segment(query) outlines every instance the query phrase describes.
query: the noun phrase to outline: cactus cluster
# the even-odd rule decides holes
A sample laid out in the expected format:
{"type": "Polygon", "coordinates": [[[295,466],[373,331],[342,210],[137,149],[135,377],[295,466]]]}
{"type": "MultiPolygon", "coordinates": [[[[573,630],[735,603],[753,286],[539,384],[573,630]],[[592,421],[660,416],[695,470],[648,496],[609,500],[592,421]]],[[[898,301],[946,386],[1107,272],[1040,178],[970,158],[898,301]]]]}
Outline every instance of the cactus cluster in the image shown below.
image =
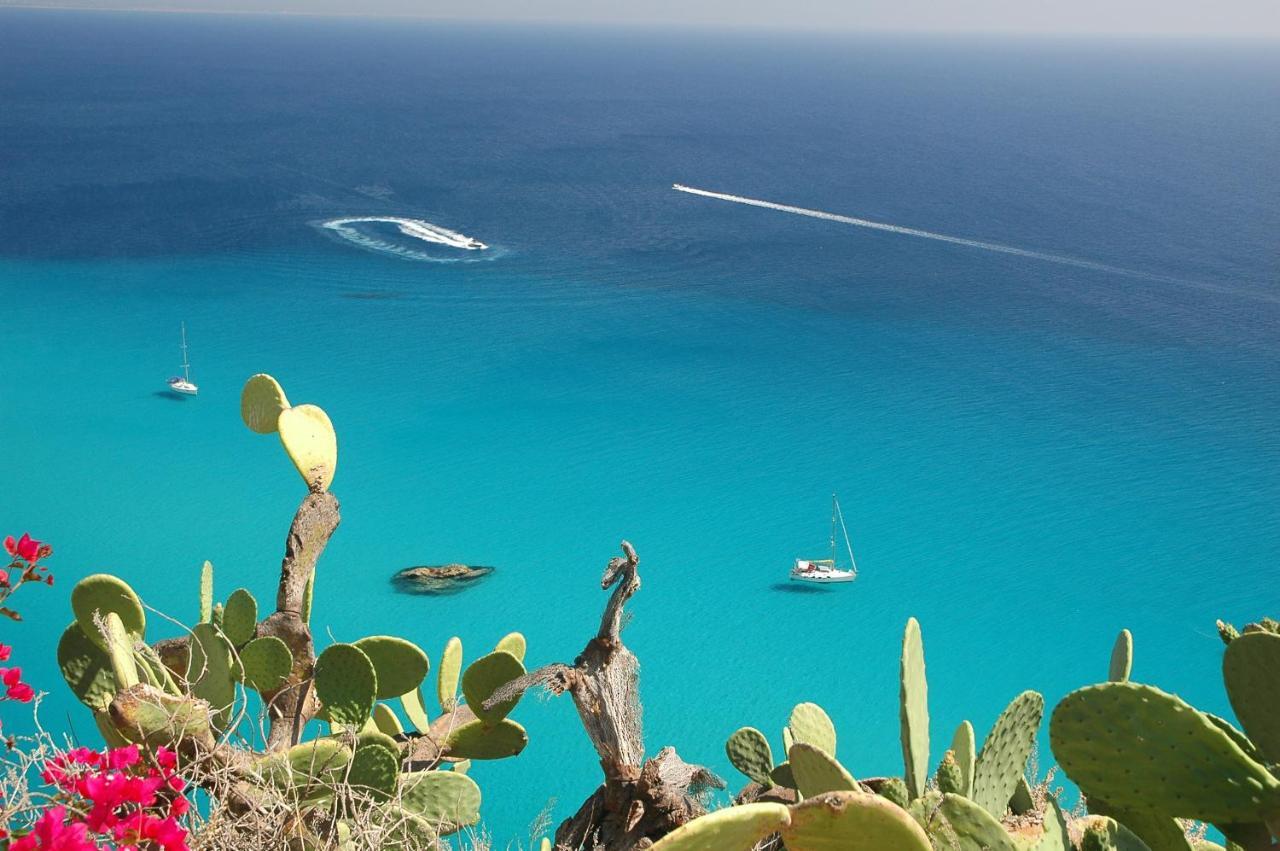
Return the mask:
{"type": "MultiPolygon", "coordinates": [[[[1128,681],[1133,643],[1127,641],[1129,660],[1118,666],[1113,653],[1112,672],[1123,666],[1127,676],[1071,692],[1054,708],[1050,723],[1051,746],[1057,761],[1088,798],[1090,811],[1108,817],[1151,849],[1191,849],[1175,819],[1192,819],[1214,824],[1235,846],[1247,850],[1273,848],[1272,836],[1280,836],[1280,652],[1280,624],[1267,618],[1240,631],[1220,621],[1218,627],[1226,645],[1221,666],[1227,696],[1243,731],[1225,719],[1197,709],[1175,695],[1152,686],[1128,681]]],[[[1088,835],[1091,848],[1125,847],[1133,842],[1102,823],[1088,835]]],[[[1200,843],[1196,849],[1215,848],[1211,843],[1200,843]]]]}
{"type": "Polygon", "coordinates": [[[242,794],[254,799],[253,788],[273,790],[307,811],[327,819],[329,835],[342,835],[353,807],[376,808],[380,822],[401,825],[391,847],[434,848],[437,837],[478,822],[481,790],[467,772],[471,760],[498,759],[518,754],[528,742],[524,728],[508,717],[519,697],[488,709],[483,704],[499,686],[524,674],[525,639],[517,632],[503,638],[496,649],[463,669],[460,639],[449,640],[435,679],[442,713],[429,720],[421,690],[432,665],[425,651],[401,637],[377,635],[330,645],[315,656],[308,622],[315,561],[336,522],[336,501],[326,493],[336,466],[336,440],[327,416],[316,406],[290,407],[278,383],[267,375],[256,375],[245,386],[241,408],[246,425],[259,434],[278,431],[285,449],[310,490],[289,537],[291,549],[303,514],[332,505],[333,522],[316,545],[301,541],[302,557],[288,551],[280,579],[282,601],[287,586],[297,592],[293,606],[263,613],[251,590],[238,587],[222,603],[215,600],[214,567],[206,561],[200,569],[198,621],[185,635],[148,644],[146,607],[127,582],[106,573],[83,578],[70,593],[74,619],[61,636],[57,651],[58,665],[73,694],[92,711],[102,735],[112,744],[172,745],[187,755],[214,755],[220,765],[233,767],[242,794]],[[284,739],[272,735],[259,751],[247,748],[236,722],[260,706],[272,721],[294,721],[284,739]],[[300,741],[307,717],[327,720],[329,734],[300,741]],[[304,723],[281,718],[280,701],[291,696],[304,723]],[[407,733],[390,702],[398,702],[410,722],[407,733]],[[294,570],[297,564],[306,567],[305,590],[294,570]]]}

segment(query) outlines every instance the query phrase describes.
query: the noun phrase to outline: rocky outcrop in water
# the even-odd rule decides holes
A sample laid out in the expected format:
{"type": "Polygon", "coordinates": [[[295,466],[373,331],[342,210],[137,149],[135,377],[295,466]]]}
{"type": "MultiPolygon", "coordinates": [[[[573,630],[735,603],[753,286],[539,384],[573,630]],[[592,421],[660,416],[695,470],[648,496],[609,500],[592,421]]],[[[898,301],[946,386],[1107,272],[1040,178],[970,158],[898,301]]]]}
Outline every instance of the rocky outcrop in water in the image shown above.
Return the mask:
{"type": "Polygon", "coordinates": [[[397,589],[407,593],[431,595],[439,595],[457,593],[473,585],[495,570],[490,566],[473,566],[457,563],[437,566],[417,566],[406,568],[395,574],[392,580],[397,589]]]}

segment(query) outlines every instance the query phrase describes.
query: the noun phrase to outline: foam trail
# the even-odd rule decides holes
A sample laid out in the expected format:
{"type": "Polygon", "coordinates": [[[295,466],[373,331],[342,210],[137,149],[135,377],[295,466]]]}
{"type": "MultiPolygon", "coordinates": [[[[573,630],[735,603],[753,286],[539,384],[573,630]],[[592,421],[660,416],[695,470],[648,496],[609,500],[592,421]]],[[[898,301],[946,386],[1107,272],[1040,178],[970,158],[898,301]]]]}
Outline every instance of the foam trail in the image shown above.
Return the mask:
{"type": "Polygon", "coordinates": [[[1175,278],[1123,268],[1076,258],[954,236],[907,227],[749,198],[699,189],[679,184],[673,184],[673,189],[690,194],[856,226],[876,230],[905,235],[1087,269],[1138,278],[1179,283],[1194,283],[1175,278]]]}
{"type": "MultiPolygon", "coordinates": [[[[336,218],[322,223],[321,227],[334,231],[350,241],[388,251],[388,244],[360,234],[348,225],[360,223],[380,223],[395,224],[402,234],[425,241],[465,250],[483,250],[489,247],[475,239],[459,233],[422,220],[397,217],[377,216],[336,218]]],[[[403,250],[396,252],[407,256],[420,253],[403,250]]]]}

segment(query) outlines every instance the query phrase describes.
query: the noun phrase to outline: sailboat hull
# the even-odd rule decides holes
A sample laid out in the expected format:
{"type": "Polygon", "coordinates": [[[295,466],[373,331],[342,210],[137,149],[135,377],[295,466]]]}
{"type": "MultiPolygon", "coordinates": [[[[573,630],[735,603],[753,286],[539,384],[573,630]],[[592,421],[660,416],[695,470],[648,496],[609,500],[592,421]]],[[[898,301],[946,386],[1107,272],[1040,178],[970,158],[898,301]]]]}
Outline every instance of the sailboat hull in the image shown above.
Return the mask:
{"type": "Polygon", "coordinates": [[[198,393],[198,387],[193,383],[180,378],[172,378],[167,382],[169,390],[175,394],[187,396],[196,396],[198,393]]]}
{"type": "Polygon", "coordinates": [[[805,582],[819,584],[832,584],[853,582],[857,575],[849,571],[832,571],[830,572],[798,573],[793,572],[790,577],[792,581],[805,582]]]}

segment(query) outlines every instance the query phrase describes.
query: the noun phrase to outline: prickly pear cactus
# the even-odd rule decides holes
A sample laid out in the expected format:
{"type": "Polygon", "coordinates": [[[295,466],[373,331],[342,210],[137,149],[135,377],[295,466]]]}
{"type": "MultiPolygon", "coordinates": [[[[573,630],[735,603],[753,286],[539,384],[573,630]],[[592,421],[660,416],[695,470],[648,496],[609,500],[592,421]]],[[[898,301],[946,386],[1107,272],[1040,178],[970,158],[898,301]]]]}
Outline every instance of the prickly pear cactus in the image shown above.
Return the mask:
{"type": "Polygon", "coordinates": [[[953,838],[960,851],[1019,851],[1015,843],[998,820],[975,802],[956,794],[944,794],[938,812],[942,825],[936,830],[931,830],[930,834],[942,840],[942,847],[947,847],[946,840],[953,838]]]}
{"type": "Polygon", "coordinates": [[[88,707],[96,711],[105,711],[117,691],[116,683],[110,659],[105,649],[86,635],[77,622],[73,622],[63,633],[57,648],[57,662],[66,682],[78,699],[88,707]]]}
{"type": "Polygon", "coordinates": [[[1081,851],[1150,851],[1147,845],[1129,830],[1113,819],[1099,816],[1089,816],[1082,833],[1081,851]]]}
{"type": "Polygon", "coordinates": [[[84,634],[100,646],[105,647],[105,639],[95,622],[95,616],[104,617],[109,613],[116,613],[126,631],[140,641],[145,634],[146,616],[141,601],[131,587],[121,579],[108,574],[94,574],[79,581],[73,588],[71,594],[71,604],[77,622],[84,634]]]}
{"type": "Polygon", "coordinates": [[[755,847],[760,840],[779,831],[790,822],[790,811],[786,805],[774,803],[753,803],[718,810],[689,822],[667,835],[653,845],[651,851],[746,851],[755,847]]]}
{"type": "Polygon", "coordinates": [[[519,700],[518,696],[488,708],[483,704],[501,686],[526,674],[524,667],[514,656],[504,651],[496,651],[477,660],[468,667],[462,677],[462,689],[469,708],[483,722],[494,723],[503,719],[512,711],[519,700]]]}
{"type": "Polygon", "coordinates": [[[239,654],[246,684],[261,693],[266,693],[275,690],[285,681],[293,667],[293,657],[291,652],[282,640],[274,636],[264,636],[252,640],[241,649],[239,654]]]}
{"type": "Polygon", "coordinates": [[[283,410],[280,414],[277,425],[282,445],[311,492],[325,492],[330,487],[336,470],[337,460],[337,446],[336,435],[329,417],[322,409],[314,405],[305,404],[283,410]]]}
{"type": "Polygon", "coordinates": [[[1110,661],[1108,679],[1113,682],[1125,682],[1129,680],[1132,667],[1133,645],[1132,635],[1128,629],[1122,629],[1118,635],[1113,646],[1110,661]]]}
{"type": "Polygon", "coordinates": [[[377,675],[378,699],[395,698],[417,689],[429,671],[430,662],[425,652],[409,641],[391,636],[371,636],[354,642],[355,646],[365,653],[373,665],[377,675]]]}
{"type": "Polygon", "coordinates": [[[788,760],[797,784],[798,791],[806,798],[833,791],[854,791],[860,788],[855,780],[844,767],[823,749],[803,742],[797,742],[790,750],[788,760]]]}
{"type": "Polygon", "coordinates": [[[958,793],[966,797],[971,797],[974,766],[976,761],[975,738],[973,727],[970,721],[966,720],[961,722],[954,733],[950,749],[956,761],[960,774],[961,786],[958,793]]]}
{"type": "Polygon", "coordinates": [[[1254,747],[1270,763],[1280,762],[1280,636],[1269,632],[1254,632],[1242,635],[1227,646],[1223,656],[1223,676],[1227,694],[1237,718],[1254,747]]]}
{"type": "Polygon", "coordinates": [[[772,785],[769,775],[774,765],[773,756],[767,739],[762,732],[754,728],[744,727],[732,734],[726,742],[726,752],[731,764],[752,781],[764,787],[772,785]]]}
{"type": "Polygon", "coordinates": [[[1280,784],[1263,765],[1252,759],[1218,726],[1179,698],[1152,687],[1130,683],[1110,683],[1082,688],[1066,696],[1053,711],[1050,727],[1051,744],[1056,760],[1087,795],[1103,799],[1111,806],[1163,812],[1170,815],[1222,824],[1255,822],[1280,809],[1280,784]]]}
{"type": "Polygon", "coordinates": [[[408,691],[400,696],[400,702],[410,722],[419,733],[427,733],[430,728],[430,722],[420,689],[416,688],[408,691]]]}
{"type": "Polygon", "coordinates": [[[910,804],[910,798],[905,784],[899,777],[889,777],[882,782],[877,790],[877,794],[906,810],[910,804]]]}
{"type": "Polygon", "coordinates": [[[1015,698],[1002,713],[985,740],[974,767],[972,799],[998,820],[1004,817],[1011,797],[1026,767],[1044,711],[1044,699],[1038,692],[1027,691],[1015,698]]]}
{"type": "Polygon", "coordinates": [[[899,851],[932,851],[929,839],[914,820],[902,809],[875,795],[861,792],[834,792],[803,801],[789,808],[790,821],[779,832],[788,851],[877,851],[881,849],[895,849],[899,851]]]}
{"type": "Polygon", "coordinates": [[[527,644],[525,637],[520,632],[513,632],[504,636],[496,645],[495,650],[508,652],[518,660],[523,663],[526,654],[527,644]]]}
{"type": "Polygon", "coordinates": [[[454,729],[445,741],[445,748],[451,758],[478,760],[500,759],[516,755],[522,751],[528,742],[527,733],[521,725],[509,719],[504,719],[490,726],[479,720],[466,723],[454,729]]]}
{"type": "Polygon", "coordinates": [[[202,566],[201,573],[199,602],[200,600],[200,611],[199,622],[207,623],[212,621],[213,599],[213,564],[206,560],[202,566]]]}
{"type": "Polygon", "coordinates": [[[316,692],[322,703],[329,720],[359,730],[369,718],[376,699],[377,685],[375,670],[367,655],[353,644],[331,644],[316,660],[314,679],[316,692]]]}
{"type": "Polygon", "coordinates": [[[481,791],[473,780],[465,775],[450,771],[424,771],[404,776],[401,781],[401,805],[407,810],[423,818],[427,823],[438,827],[441,833],[448,833],[476,823],[479,819],[481,791]]]}
{"type": "Polygon", "coordinates": [[[244,386],[241,397],[241,416],[247,427],[258,434],[269,434],[277,431],[280,414],[290,406],[283,390],[274,378],[265,374],[258,374],[251,377],[244,386]]]}
{"type": "Polygon", "coordinates": [[[828,715],[821,707],[813,703],[801,703],[794,707],[789,717],[788,728],[795,743],[803,743],[811,745],[824,751],[833,758],[836,754],[837,741],[835,727],[828,715]]]}
{"type": "Polygon", "coordinates": [[[239,588],[231,594],[224,607],[222,627],[224,635],[236,647],[242,647],[254,638],[258,617],[258,605],[256,600],[247,589],[239,588]]]}
{"type": "Polygon", "coordinates": [[[915,618],[910,618],[904,631],[900,664],[900,733],[905,769],[905,780],[912,797],[918,797],[923,793],[928,776],[929,764],[929,723],[926,674],[922,638],[919,623],[915,618]]]}
{"type": "Polygon", "coordinates": [[[442,653],[437,678],[437,698],[442,709],[447,712],[452,710],[456,705],[459,680],[461,673],[462,656],[463,650],[460,638],[454,637],[449,639],[442,653]]]}
{"type": "Polygon", "coordinates": [[[953,750],[946,751],[935,775],[937,787],[940,792],[964,795],[963,775],[953,750]]]}

